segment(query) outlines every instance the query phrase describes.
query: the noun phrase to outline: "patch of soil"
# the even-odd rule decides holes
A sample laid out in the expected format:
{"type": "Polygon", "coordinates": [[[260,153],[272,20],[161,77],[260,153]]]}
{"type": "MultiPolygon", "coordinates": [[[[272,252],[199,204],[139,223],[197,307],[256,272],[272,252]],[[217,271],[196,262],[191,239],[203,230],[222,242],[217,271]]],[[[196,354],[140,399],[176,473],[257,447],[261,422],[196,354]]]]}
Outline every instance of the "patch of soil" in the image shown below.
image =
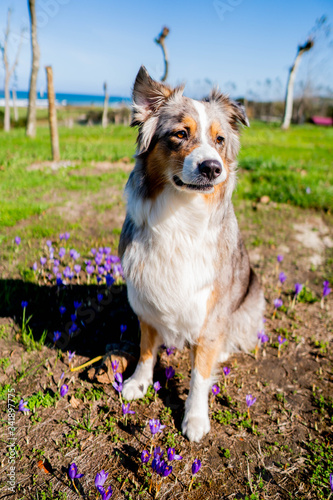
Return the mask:
{"type": "MultiPolygon", "coordinates": [[[[150,464],[145,471],[140,459],[141,451],[150,448],[152,442],[148,423],[150,418],[159,418],[166,427],[154,440],[154,446],[174,447],[184,460],[172,463],[174,472],[163,480],[158,498],[165,500],[182,499],[308,499],[327,498],[329,494],[327,477],[314,475],[314,457],[309,448],[318,442],[328,455],[333,435],[332,368],[333,346],[332,296],[328,296],[322,309],[320,302],[323,280],[333,278],[325,272],[329,247],[308,248],[299,239],[303,226],[310,223],[322,228],[315,232],[321,242],[332,237],[332,226],[313,213],[288,207],[265,207],[254,210],[245,205],[240,207],[238,215],[254,268],[264,284],[267,307],[265,328],[270,340],[255,353],[233,355],[225,364],[232,369],[226,380],[220,372],[218,379],[222,391],[210,404],[211,432],[199,443],[189,443],[181,434],[181,424],[190,381],[190,358],[188,348],[168,356],[165,350],[160,350],[154,376],[162,385],[156,399],[152,390],[143,400],[132,402],[131,407],[136,413],[125,421],[118,395],[111,384],[102,384],[88,379],[87,370],[71,372],[66,350],[76,351],[75,366],[114,349],[128,352],[137,359],[139,342],[138,320],[128,304],[125,286],[106,287],[82,283],[61,288],[42,283],[27,283],[20,280],[2,280],[0,290],[0,333],[6,329],[8,337],[0,338],[1,357],[7,360],[0,366],[1,382],[14,388],[18,400],[32,401],[39,392],[41,404],[27,414],[16,413],[16,442],[18,446],[16,465],[17,498],[37,498],[57,499],[66,494],[68,499],[79,498],[66,477],[66,469],[73,460],[84,475],[76,484],[87,499],[95,499],[94,476],[102,469],[109,473],[107,484],[111,484],[114,491],[112,498],[152,499],[156,483],[149,494],[150,464]],[[19,327],[22,323],[21,300],[28,300],[29,325],[37,339],[48,329],[47,347],[29,352],[23,345],[19,327]],[[303,283],[311,292],[311,297],[292,304],[295,282],[303,283]],[[190,493],[191,465],[195,458],[200,458],[202,465],[190,493]],[[75,301],[82,303],[75,313],[79,327],[73,336],[68,335],[75,301]],[[253,394],[258,399],[250,410],[251,420],[247,419],[246,394],[253,394]],[[177,373],[166,388],[165,367],[172,365],[177,373]],[[325,260],[314,269],[309,260],[314,251],[325,260]],[[68,384],[69,392],[63,399],[57,396],[62,383],[68,384]],[[273,300],[280,296],[285,306],[274,313],[273,300]],[[53,331],[63,332],[55,350],[53,343],[53,331]],[[288,280],[281,286],[277,277],[283,269],[288,280]],[[51,466],[48,473],[41,466],[40,461],[51,466]],[[276,257],[280,252],[284,260],[278,266],[276,257]],[[59,305],[66,306],[66,312],[60,316],[59,305]],[[279,347],[278,336],[287,340],[279,347]]],[[[1,452],[1,493],[7,494],[8,461],[5,447],[1,452]]],[[[76,217],[82,217],[82,232],[91,226],[87,200],[86,211],[79,209],[76,217]]],[[[323,463],[322,474],[326,474],[331,459],[320,456],[323,463]]],[[[8,433],[6,409],[4,405],[3,434],[8,433]]]]}

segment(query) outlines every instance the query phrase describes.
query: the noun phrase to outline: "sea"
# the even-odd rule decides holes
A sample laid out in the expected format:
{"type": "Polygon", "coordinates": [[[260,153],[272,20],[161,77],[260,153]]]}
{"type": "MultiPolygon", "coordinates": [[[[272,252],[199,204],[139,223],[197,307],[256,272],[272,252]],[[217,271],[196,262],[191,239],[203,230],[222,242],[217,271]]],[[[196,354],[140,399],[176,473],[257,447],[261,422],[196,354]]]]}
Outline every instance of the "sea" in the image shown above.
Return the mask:
{"type": "MultiPolygon", "coordinates": [[[[103,106],[104,102],[104,95],[77,94],[65,93],[60,93],[56,92],[56,102],[57,106],[103,106]]],[[[109,101],[109,106],[119,107],[120,106],[129,106],[131,101],[130,97],[110,96],[109,101]]],[[[18,107],[27,107],[28,103],[28,91],[17,91],[17,100],[16,102],[18,107]]],[[[48,107],[47,93],[37,92],[37,107],[48,107]]],[[[0,91],[0,107],[4,107],[4,91],[0,91]]],[[[13,105],[12,98],[10,104],[13,105]]]]}

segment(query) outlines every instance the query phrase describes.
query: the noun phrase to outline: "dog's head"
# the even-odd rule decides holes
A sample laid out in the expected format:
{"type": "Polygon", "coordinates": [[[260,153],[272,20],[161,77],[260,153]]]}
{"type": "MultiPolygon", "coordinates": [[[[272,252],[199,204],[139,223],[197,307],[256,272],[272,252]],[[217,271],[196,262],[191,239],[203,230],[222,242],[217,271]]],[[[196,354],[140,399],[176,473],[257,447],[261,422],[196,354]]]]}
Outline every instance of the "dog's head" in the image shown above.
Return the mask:
{"type": "Polygon", "coordinates": [[[153,80],[142,65],[137,75],[133,90],[133,110],[131,126],[139,126],[137,157],[142,160],[148,185],[149,196],[154,196],[160,192],[166,184],[171,184],[175,189],[188,192],[205,194],[213,193],[226,184],[239,149],[239,130],[240,124],[249,126],[244,107],[228,98],[217,90],[213,90],[207,99],[198,101],[183,96],[183,86],[174,88],[153,80]]]}

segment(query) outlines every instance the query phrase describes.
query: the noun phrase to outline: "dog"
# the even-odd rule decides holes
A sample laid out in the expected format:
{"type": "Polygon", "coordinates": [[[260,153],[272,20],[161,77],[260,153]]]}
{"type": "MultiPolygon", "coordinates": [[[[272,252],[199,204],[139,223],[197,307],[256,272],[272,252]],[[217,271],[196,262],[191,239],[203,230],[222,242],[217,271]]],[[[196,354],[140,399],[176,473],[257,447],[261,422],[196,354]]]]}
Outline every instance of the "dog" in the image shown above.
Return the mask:
{"type": "Polygon", "coordinates": [[[168,347],[174,346],[180,349],[186,344],[191,346],[192,364],[190,388],[181,431],[192,441],[199,442],[210,429],[208,410],[208,399],[215,367],[219,361],[225,361],[232,352],[253,349],[258,341],[257,332],[263,328],[264,296],[257,278],[250,266],[248,255],[241,238],[231,199],[236,180],[236,157],[239,150],[240,125],[249,126],[244,107],[214,89],[206,99],[199,101],[183,96],[183,86],[174,88],[153,80],[142,65],[137,75],[133,89],[133,108],[131,125],[138,127],[136,162],[126,185],[127,211],[119,242],[119,252],[127,285],[129,303],[139,318],[141,330],[140,357],[134,373],[124,384],[122,394],[127,401],[142,398],[153,380],[153,370],[159,346],[163,343],[168,347]]]}

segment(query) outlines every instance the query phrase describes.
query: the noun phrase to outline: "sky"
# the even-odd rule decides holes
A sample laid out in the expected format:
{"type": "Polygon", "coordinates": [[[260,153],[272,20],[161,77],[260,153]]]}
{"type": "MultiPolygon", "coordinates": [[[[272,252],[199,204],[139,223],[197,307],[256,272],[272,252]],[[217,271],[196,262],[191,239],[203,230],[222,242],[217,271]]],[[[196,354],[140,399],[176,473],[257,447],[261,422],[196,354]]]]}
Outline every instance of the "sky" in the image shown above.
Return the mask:
{"type": "MultiPolygon", "coordinates": [[[[52,65],[56,92],[103,94],[103,82],[107,81],[110,95],[129,97],[136,74],[141,64],[145,65],[153,78],[158,79],[162,76],[164,67],[161,47],[154,42],[164,25],[169,26],[170,34],[166,40],[170,61],[169,82],[172,86],[186,81],[186,94],[197,98],[205,94],[213,84],[235,97],[257,95],[262,98],[283,97],[289,69],[295,57],[298,44],[304,43],[317,18],[326,15],[333,26],[333,0],[211,0],[127,1],[101,0],[36,0],[38,25],[38,37],[41,53],[40,69],[38,79],[38,90],[46,90],[45,65],[52,65]],[[268,78],[272,85],[265,84],[268,78]]],[[[15,78],[13,82],[18,90],[28,90],[31,58],[28,9],[26,0],[0,0],[0,44],[3,40],[8,8],[12,10],[12,28],[9,47],[10,61],[14,60],[20,37],[20,31],[24,28],[23,43],[15,78]]],[[[302,82],[308,86],[329,85],[333,88],[333,44],[327,49],[328,39],[321,38],[312,50],[304,56],[297,78],[298,87],[302,82]]],[[[0,60],[0,90],[4,77],[3,65],[0,60]]]]}

